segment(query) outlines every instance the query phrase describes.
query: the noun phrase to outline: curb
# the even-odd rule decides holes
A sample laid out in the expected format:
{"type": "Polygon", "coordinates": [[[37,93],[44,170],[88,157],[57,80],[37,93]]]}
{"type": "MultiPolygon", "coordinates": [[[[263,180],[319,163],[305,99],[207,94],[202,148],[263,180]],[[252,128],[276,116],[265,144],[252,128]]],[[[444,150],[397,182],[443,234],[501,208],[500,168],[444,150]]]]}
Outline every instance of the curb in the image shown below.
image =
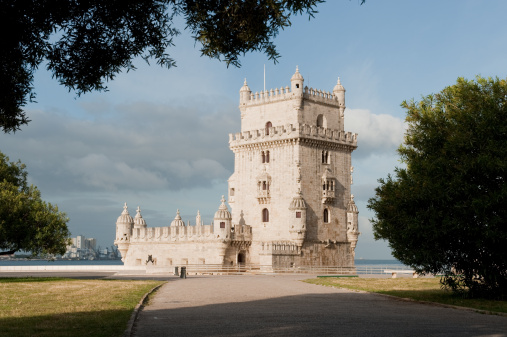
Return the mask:
{"type": "MultiPolygon", "coordinates": [[[[353,292],[362,293],[366,293],[384,297],[395,300],[400,301],[407,302],[418,303],[426,305],[430,305],[439,307],[448,308],[466,311],[469,311],[482,314],[493,315],[507,317],[507,313],[485,310],[472,308],[470,307],[465,307],[446,304],[435,302],[417,300],[409,298],[399,297],[391,295],[373,292],[362,290],[353,289],[341,287],[335,287],[328,285],[323,286],[346,290],[353,292]]],[[[318,286],[322,286],[323,285],[313,284],[318,286]]],[[[307,283],[312,284],[314,283],[307,283]]]]}
{"type": "Polygon", "coordinates": [[[127,328],[124,332],[122,336],[124,337],[128,337],[132,336],[132,331],[139,312],[144,305],[147,301],[149,296],[150,295],[157,290],[162,286],[168,282],[165,282],[161,284],[156,286],[147,292],[142,298],[136,306],[133,311],[127,324],[127,328]]]}
{"type": "MultiPolygon", "coordinates": [[[[365,291],[365,292],[385,297],[396,300],[407,302],[419,303],[422,304],[454,309],[473,312],[483,314],[493,315],[507,317],[507,313],[478,309],[473,308],[440,303],[436,302],[425,301],[417,300],[409,298],[399,297],[391,295],[365,291]]],[[[347,288],[342,288],[345,289],[347,288]]]]}

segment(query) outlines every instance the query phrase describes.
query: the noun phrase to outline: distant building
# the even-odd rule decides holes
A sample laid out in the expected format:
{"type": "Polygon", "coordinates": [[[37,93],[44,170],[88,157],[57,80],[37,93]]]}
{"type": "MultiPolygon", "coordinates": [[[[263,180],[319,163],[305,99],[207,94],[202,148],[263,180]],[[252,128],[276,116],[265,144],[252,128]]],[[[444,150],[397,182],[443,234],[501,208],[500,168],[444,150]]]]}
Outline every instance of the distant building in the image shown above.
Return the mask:
{"type": "Polygon", "coordinates": [[[297,68],[289,86],[253,93],[245,82],[240,92],[241,132],[229,135],[229,145],[235,156],[234,172],[228,181],[228,202],[231,208],[230,213],[223,196],[212,225],[203,225],[199,211],[193,227],[183,221],[178,210],[169,227],[148,227],[138,207],[135,218],[131,217],[125,204],[123,212],[116,221],[116,242],[125,265],[139,265],[151,263],[163,266],[194,264],[216,264],[227,266],[247,263],[261,265],[265,269],[300,266],[354,266],[354,251],[358,237],[358,211],[350,191],[352,180],[351,154],[357,147],[357,135],[344,130],[345,91],[339,79],[332,92],[305,87],[303,78],[297,68]]]}
{"type": "Polygon", "coordinates": [[[62,258],[83,259],[93,259],[97,256],[96,249],[96,239],[92,238],[87,238],[81,234],[76,237],[71,239],[72,245],[68,246],[66,252],[62,258]]]}

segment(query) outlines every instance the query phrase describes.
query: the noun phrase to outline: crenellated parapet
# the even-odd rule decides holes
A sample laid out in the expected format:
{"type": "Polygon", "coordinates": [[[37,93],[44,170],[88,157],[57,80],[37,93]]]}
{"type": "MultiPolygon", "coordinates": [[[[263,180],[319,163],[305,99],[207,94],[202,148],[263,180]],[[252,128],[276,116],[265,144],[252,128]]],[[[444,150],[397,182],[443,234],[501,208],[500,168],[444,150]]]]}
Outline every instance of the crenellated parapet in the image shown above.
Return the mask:
{"type": "Polygon", "coordinates": [[[286,124],[288,125],[274,126],[269,128],[267,133],[265,128],[237,133],[233,134],[229,134],[229,143],[231,148],[263,142],[286,140],[301,138],[312,140],[332,142],[350,146],[353,148],[357,148],[357,133],[348,132],[306,124],[286,124]]]}
{"type": "Polygon", "coordinates": [[[135,228],[133,231],[130,242],[132,243],[139,242],[178,242],[176,241],[185,242],[211,240],[215,239],[213,228],[213,225],[197,225],[195,226],[177,226],[157,227],[135,228]]]}
{"type": "MultiPolygon", "coordinates": [[[[332,92],[313,88],[303,87],[304,80],[296,67],[296,72],[291,79],[291,87],[287,86],[268,90],[252,92],[247,84],[246,79],[243,86],[240,90],[240,109],[244,109],[251,106],[263,105],[291,100],[307,100],[322,104],[329,105],[338,108],[345,108],[344,89],[339,80],[332,92]]],[[[298,108],[299,108],[301,104],[297,104],[298,108]]]]}

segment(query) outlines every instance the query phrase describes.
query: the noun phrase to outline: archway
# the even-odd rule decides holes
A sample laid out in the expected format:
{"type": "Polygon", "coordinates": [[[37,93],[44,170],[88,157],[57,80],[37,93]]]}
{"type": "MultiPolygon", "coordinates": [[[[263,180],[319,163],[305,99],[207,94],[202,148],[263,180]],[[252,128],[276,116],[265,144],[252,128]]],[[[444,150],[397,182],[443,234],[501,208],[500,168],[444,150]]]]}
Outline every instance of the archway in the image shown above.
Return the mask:
{"type": "Polygon", "coordinates": [[[245,252],[241,251],[243,252],[238,253],[237,260],[238,265],[244,265],[246,262],[246,257],[245,252]]]}

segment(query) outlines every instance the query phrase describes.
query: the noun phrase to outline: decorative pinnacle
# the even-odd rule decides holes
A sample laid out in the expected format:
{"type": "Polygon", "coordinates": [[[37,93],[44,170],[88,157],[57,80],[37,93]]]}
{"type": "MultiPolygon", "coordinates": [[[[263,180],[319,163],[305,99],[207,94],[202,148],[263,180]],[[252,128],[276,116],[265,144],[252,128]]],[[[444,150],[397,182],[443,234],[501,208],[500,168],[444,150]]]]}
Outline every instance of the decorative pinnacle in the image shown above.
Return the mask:
{"type": "Polygon", "coordinates": [[[128,210],[127,204],[125,201],[124,205],[123,209],[124,209],[122,212],[122,214],[129,214],[127,208],[128,210]]]}
{"type": "Polygon", "coordinates": [[[226,201],[223,194],[221,200],[221,206],[220,204],[219,209],[227,209],[227,206],[225,204],[226,201]]]}
{"type": "Polygon", "coordinates": [[[181,220],[180,212],[178,208],[177,210],[177,214],[175,218],[175,220],[181,220]]]}
{"type": "Polygon", "coordinates": [[[244,82],[244,86],[247,86],[247,81],[245,77],[244,82]]]}
{"type": "Polygon", "coordinates": [[[337,81],[337,85],[341,85],[340,77],[338,77],[337,81]]]}
{"type": "Polygon", "coordinates": [[[136,217],[137,218],[142,218],[141,211],[140,207],[138,205],[136,212],[137,212],[136,217]]]}

